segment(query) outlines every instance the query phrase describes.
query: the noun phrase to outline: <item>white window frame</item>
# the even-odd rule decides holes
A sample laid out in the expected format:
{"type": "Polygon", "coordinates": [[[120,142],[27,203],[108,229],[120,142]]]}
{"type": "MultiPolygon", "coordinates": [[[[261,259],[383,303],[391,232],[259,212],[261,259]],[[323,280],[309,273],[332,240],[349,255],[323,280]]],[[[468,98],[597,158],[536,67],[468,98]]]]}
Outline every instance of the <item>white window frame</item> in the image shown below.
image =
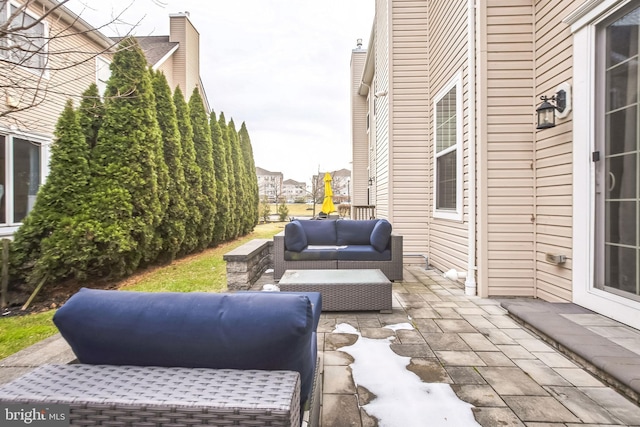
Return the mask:
{"type": "Polygon", "coordinates": [[[102,56],[96,56],[96,69],[95,78],[98,89],[99,95],[103,98],[106,91],[107,82],[111,74],[110,66],[111,62],[106,58],[102,56]],[[102,72],[106,67],[106,74],[102,72]],[[106,75],[106,79],[100,77],[105,77],[106,75]]]}
{"type": "Polygon", "coordinates": [[[595,174],[595,166],[591,159],[592,152],[595,150],[598,133],[605,130],[597,128],[596,114],[598,106],[596,72],[597,26],[631,2],[631,0],[618,1],[610,0],[586,1],[563,21],[571,26],[574,41],[573,52],[574,104],[573,131],[573,196],[574,204],[573,227],[573,250],[572,291],[573,302],[633,327],[640,329],[640,303],[618,295],[598,289],[594,285],[595,263],[595,174]]]}
{"type": "MultiPolygon", "coordinates": [[[[48,52],[49,45],[48,41],[50,30],[49,22],[43,20],[39,22],[43,25],[43,32],[42,36],[45,41],[43,47],[43,51],[40,55],[44,58],[43,65],[39,68],[33,68],[21,66],[20,64],[16,63],[16,65],[27,72],[41,76],[46,79],[50,79],[50,73],[48,68],[49,58],[49,50],[48,52]]],[[[10,16],[10,11],[12,6],[20,8],[18,7],[22,6],[18,3],[13,1],[8,1],[5,7],[0,13],[4,13],[3,22],[6,22],[10,16]]],[[[40,16],[28,10],[24,10],[23,12],[35,20],[41,20],[40,16]]]]}
{"type": "Polygon", "coordinates": [[[459,72],[456,76],[445,85],[435,96],[433,102],[433,169],[434,173],[433,178],[433,217],[436,218],[459,221],[463,221],[463,190],[464,188],[463,177],[463,81],[462,72],[459,72]],[[456,205],[455,209],[437,209],[437,196],[438,158],[443,155],[456,150],[456,205]],[[456,143],[438,153],[437,150],[437,103],[454,88],[456,89],[456,143]]]}
{"type": "Polygon", "coordinates": [[[14,200],[13,189],[14,185],[13,178],[14,173],[13,150],[13,139],[18,138],[27,140],[34,144],[39,145],[40,163],[39,170],[40,178],[39,187],[43,186],[49,171],[48,167],[49,161],[49,151],[51,140],[43,136],[30,133],[12,131],[4,128],[0,128],[0,133],[5,139],[4,155],[5,157],[5,186],[3,190],[3,195],[5,202],[5,222],[0,224],[0,236],[12,235],[19,227],[23,223],[14,221],[14,200]]]}

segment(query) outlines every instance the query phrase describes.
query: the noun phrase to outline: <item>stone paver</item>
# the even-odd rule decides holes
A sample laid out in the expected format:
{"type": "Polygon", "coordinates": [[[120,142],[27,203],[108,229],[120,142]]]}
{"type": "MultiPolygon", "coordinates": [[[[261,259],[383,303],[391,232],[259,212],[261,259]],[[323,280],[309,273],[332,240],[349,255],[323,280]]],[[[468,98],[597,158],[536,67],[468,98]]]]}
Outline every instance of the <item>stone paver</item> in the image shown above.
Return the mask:
{"type": "MultiPolygon", "coordinates": [[[[502,426],[535,427],[640,426],[640,407],[579,364],[578,360],[558,351],[548,337],[539,337],[536,332],[512,318],[497,300],[465,296],[463,286],[443,278],[440,272],[417,266],[405,266],[405,281],[393,283],[393,311],[387,315],[375,312],[322,313],[318,330],[318,347],[321,352],[323,375],[323,393],[320,424],[325,427],[378,427],[378,422],[361,407],[377,397],[354,381],[351,372],[352,357],[340,349],[359,340],[357,335],[332,332],[339,323],[349,323],[365,338],[387,340],[395,353],[410,360],[407,368],[423,382],[449,384],[459,398],[473,405],[473,414],[479,425],[486,427],[502,426]],[[393,330],[384,326],[404,323],[413,324],[414,330],[393,330]]],[[[631,352],[640,345],[634,330],[615,323],[600,322],[603,318],[578,310],[549,317],[549,327],[582,345],[602,343],[607,340],[631,352]],[[578,328],[589,328],[589,334],[576,335],[578,328]],[[561,330],[569,322],[568,331],[561,330]]],[[[30,352],[15,355],[0,362],[0,384],[42,363],[69,363],[70,351],[60,336],[42,342],[30,352]]],[[[429,426],[429,420],[417,420],[413,427],[429,426]]],[[[607,352],[607,364],[616,360],[607,352]]],[[[618,356],[619,362],[630,353],[618,356]]],[[[274,283],[268,276],[265,283],[274,283]]]]}

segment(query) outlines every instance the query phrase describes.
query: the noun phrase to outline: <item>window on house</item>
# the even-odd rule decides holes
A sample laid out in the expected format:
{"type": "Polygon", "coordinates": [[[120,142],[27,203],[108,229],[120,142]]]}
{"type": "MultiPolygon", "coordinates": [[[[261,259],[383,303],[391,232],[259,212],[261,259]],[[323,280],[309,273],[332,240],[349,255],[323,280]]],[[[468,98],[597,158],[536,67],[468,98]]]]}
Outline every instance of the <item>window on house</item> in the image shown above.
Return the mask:
{"type": "Polygon", "coordinates": [[[7,7],[7,2],[3,2],[0,6],[0,25],[4,23],[8,23],[9,31],[7,36],[1,38],[2,42],[2,54],[12,62],[36,71],[41,71],[45,69],[47,61],[46,42],[47,30],[45,22],[39,22],[39,18],[23,11],[18,13],[19,7],[13,4],[7,7]],[[9,18],[15,14],[16,14],[9,23],[9,18]]]}
{"type": "Polygon", "coordinates": [[[101,57],[96,57],[96,82],[100,95],[103,96],[106,90],[108,80],[111,74],[110,66],[110,62],[105,59],[101,57]]]}
{"type": "Polygon", "coordinates": [[[435,121],[434,131],[435,161],[435,216],[444,218],[459,219],[459,214],[461,210],[461,198],[462,184],[459,164],[461,131],[461,78],[455,78],[435,99],[434,113],[435,121]]]}
{"type": "Polygon", "coordinates": [[[21,223],[33,207],[42,178],[41,171],[42,156],[41,152],[42,148],[41,142],[28,139],[24,136],[8,135],[0,135],[0,224],[8,225],[21,223]]]}

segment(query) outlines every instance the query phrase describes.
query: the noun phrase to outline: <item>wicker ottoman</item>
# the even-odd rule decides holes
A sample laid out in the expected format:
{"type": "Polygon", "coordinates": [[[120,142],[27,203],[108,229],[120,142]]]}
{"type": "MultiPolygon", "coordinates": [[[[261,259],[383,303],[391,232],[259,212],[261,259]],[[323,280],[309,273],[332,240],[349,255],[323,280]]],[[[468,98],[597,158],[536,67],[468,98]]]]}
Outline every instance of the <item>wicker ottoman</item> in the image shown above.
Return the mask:
{"type": "Polygon", "coordinates": [[[281,291],[305,292],[320,292],[322,296],[322,311],[355,311],[374,310],[389,313],[392,309],[392,284],[379,269],[345,269],[343,270],[286,270],[278,284],[281,291]]]}
{"type": "Polygon", "coordinates": [[[277,371],[144,367],[76,364],[72,365],[44,365],[0,388],[0,404],[56,404],[69,405],[70,425],[89,426],[100,425],[123,426],[224,426],[231,425],[300,427],[300,386],[299,373],[292,371],[277,371]]]}

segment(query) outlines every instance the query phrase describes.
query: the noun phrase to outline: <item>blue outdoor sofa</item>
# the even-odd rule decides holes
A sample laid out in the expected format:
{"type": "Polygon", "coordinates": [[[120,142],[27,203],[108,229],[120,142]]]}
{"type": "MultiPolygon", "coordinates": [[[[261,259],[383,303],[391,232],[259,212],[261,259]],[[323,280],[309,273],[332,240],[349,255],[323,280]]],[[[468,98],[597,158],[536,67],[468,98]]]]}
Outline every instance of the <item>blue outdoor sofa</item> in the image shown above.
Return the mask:
{"type": "Polygon", "coordinates": [[[284,231],[274,236],[274,279],[279,280],[286,270],[327,269],[380,269],[390,281],[403,280],[403,240],[402,236],[392,232],[392,226],[386,219],[360,220],[327,220],[294,220],[287,224],[284,231]]]}
{"type": "Polygon", "coordinates": [[[0,403],[53,403],[70,405],[72,424],[87,425],[135,425],[139,424],[168,425],[263,425],[299,427],[306,412],[309,426],[318,425],[321,389],[316,336],[322,303],[320,293],[254,292],[220,293],[153,293],[82,289],[54,314],[54,322],[77,356],[79,364],[43,366],[0,388],[0,403]]]}

